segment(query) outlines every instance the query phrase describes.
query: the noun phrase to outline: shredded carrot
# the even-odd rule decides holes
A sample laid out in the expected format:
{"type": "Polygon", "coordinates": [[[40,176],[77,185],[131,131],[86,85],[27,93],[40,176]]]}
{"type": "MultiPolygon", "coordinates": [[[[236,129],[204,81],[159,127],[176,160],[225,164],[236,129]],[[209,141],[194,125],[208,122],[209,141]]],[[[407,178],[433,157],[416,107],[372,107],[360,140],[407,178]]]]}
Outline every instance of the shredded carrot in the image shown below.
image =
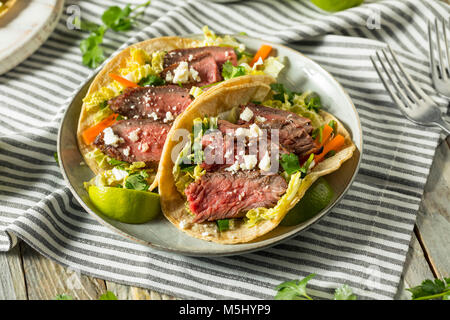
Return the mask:
{"type": "Polygon", "coordinates": [[[256,53],[253,59],[250,64],[251,68],[260,58],[264,61],[269,55],[272,50],[272,46],[263,44],[256,53]]]}
{"type": "Polygon", "coordinates": [[[126,87],[139,87],[139,85],[124,78],[118,75],[113,73],[109,73],[109,77],[117,81],[126,87]]]}
{"type": "Polygon", "coordinates": [[[334,138],[324,145],[323,151],[319,154],[315,156],[315,159],[314,159],[316,163],[320,162],[328,153],[328,152],[333,151],[337,152],[344,144],[345,143],[345,139],[342,135],[338,134],[334,137],[334,138]]]}
{"type": "Polygon", "coordinates": [[[82,134],[83,139],[85,143],[89,145],[95,140],[99,133],[116,122],[116,117],[117,119],[118,114],[112,114],[95,125],[85,130],[82,134]]]}
{"type": "Polygon", "coordinates": [[[322,133],[322,139],[320,142],[320,136],[317,136],[315,140],[315,143],[319,148],[325,145],[330,137],[333,131],[333,128],[327,124],[325,125],[324,125],[322,133]]]}

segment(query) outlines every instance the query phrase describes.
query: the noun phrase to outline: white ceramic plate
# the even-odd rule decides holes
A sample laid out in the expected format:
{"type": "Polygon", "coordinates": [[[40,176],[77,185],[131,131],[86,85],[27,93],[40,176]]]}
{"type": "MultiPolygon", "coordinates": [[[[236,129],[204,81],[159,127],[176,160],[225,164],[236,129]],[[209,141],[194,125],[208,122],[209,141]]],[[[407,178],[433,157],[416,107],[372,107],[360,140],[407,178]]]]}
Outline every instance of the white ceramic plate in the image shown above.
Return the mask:
{"type": "Polygon", "coordinates": [[[350,98],[336,80],[316,63],[296,51],[284,46],[248,37],[236,36],[237,40],[246,45],[249,51],[255,51],[264,43],[272,45],[278,56],[287,58],[287,69],[279,76],[279,82],[283,83],[292,89],[298,91],[312,90],[319,94],[326,110],[336,116],[348,129],[357,148],[353,157],[349,160],[337,171],[325,177],[332,187],[335,193],[334,197],[329,206],[312,218],[296,226],[290,227],[280,226],[264,236],[248,243],[242,244],[226,245],[209,242],[191,237],[175,228],[162,214],[156,219],[144,224],[137,225],[121,223],[103,216],[92,204],[87,193],[83,187],[83,182],[90,180],[94,175],[86,165],[79,165],[83,160],[78,149],[76,135],[77,125],[83,98],[92,80],[90,78],[76,95],[74,99],[68,107],[61,124],[58,139],[58,152],[62,173],[75,197],[85,209],[99,221],[111,229],[129,239],[154,248],[186,255],[205,256],[240,254],[265,248],[271,246],[296,235],[307,228],[329,212],[332,207],[340,200],[350,186],[358,170],[362,151],[362,132],[357,112],[350,98]]]}
{"type": "Polygon", "coordinates": [[[27,58],[45,42],[56,26],[63,10],[64,0],[18,0],[6,14],[0,18],[0,74],[3,74],[17,65],[27,58]]]}

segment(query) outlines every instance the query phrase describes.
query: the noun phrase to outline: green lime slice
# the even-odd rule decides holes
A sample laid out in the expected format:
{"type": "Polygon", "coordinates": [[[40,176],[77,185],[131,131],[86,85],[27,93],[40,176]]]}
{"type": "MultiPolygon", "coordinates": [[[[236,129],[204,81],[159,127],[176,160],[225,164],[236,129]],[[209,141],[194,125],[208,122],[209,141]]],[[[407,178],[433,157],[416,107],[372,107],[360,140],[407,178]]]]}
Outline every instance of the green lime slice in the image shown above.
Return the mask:
{"type": "Polygon", "coordinates": [[[156,217],[161,212],[160,203],[160,198],[159,194],[143,191],[111,187],[104,187],[90,186],[88,192],[92,203],[107,217],[126,223],[135,224],[144,223],[156,217]]]}
{"type": "Polygon", "coordinates": [[[317,214],[326,207],[327,207],[333,197],[334,193],[331,187],[328,183],[324,178],[319,178],[306,192],[302,199],[297,203],[295,207],[291,209],[281,222],[280,225],[287,226],[293,226],[305,221],[311,218],[317,214]]]}
{"type": "Polygon", "coordinates": [[[334,12],[343,10],[357,6],[361,4],[365,0],[311,0],[312,4],[313,3],[320,8],[324,10],[334,12]]]}

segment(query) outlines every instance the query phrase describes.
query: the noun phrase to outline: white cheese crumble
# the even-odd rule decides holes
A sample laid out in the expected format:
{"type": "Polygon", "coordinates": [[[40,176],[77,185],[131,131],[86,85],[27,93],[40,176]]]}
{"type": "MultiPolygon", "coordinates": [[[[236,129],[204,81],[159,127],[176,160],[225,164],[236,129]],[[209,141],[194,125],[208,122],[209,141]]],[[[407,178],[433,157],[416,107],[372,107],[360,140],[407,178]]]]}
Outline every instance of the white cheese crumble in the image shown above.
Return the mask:
{"type": "Polygon", "coordinates": [[[256,122],[264,123],[267,119],[261,116],[256,116],[255,118],[256,122]]]}
{"type": "Polygon", "coordinates": [[[249,170],[253,169],[256,165],[258,161],[256,155],[245,155],[243,156],[244,160],[244,164],[243,162],[240,166],[243,170],[249,170]]]}
{"type": "Polygon", "coordinates": [[[250,136],[253,137],[258,137],[263,135],[263,133],[259,126],[255,124],[251,124],[249,130],[250,136]]]}
{"type": "Polygon", "coordinates": [[[111,127],[109,127],[103,130],[104,135],[103,138],[105,144],[107,145],[111,145],[115,147],[117,147],[118,143],[124,141],[119,136],[115,135],[111,127]]]}
{"type": "Polygon", "coordinates": [[[128,175],[127,171],[121,170],[114,167],[111,172],[113,176],[116,181],[120,181],[127,177],[128,175]]]}
{"type": "Polygon", "coordinates": [[[245,137],[250,136],[250,130],[246,128],[245,128],[240,127],[235,130],[235,135],[238,137],[244,136],[245,137]]]}
{"type": "Polygon", "coordinates": [[[201,81],[201,78],[199,76],[199,72],[192,67],[190,67],[190,72],[191,76],[194,81],[199,82],[201,81]]]}
{"type": "Polygon", "coordinates": [[[149,118],[153,118],[153,120],[158,120],[158,115],[153,111],[152,113],[148,115],[149,118]]]}
{"type": "Polygon", "coordinates": [[[176,69],[174,71],[174,76],[172,82],[175,83],[187,83],[189,80],[189,70],[188,63],[185,61],[181,61],[183,62],[180,62],[176,69]]]}
{"type": "Polygon", "coordinates": [[[170,121],[174,120],[174,118],[171,112],[169,111],[167,111],[166,114],[166,116],[164,120],[163,121],[164,123],[168,123],[166,122],[170,121]]]}
{"type": "Polygon", "coordinates": [[[251,109],[250,110],[247,106],[240,115],[240,119],[244,121],[248,121],[247,122],[251,120],[254,114],[251,109]]]}
{"type": "Polygon", "coordinates": [[[201,235],[205,237],[212,235],[208,232],[203,232],[201,235]]]}
{"type": "Polygon", "coordinates": [[[129,133],[128,138],[133,142],[135,142],[139,140],[139,134],[141,130],[142,129],[138,128],[137,129],[129,133]]]}
{"type": "Polygon", "coordinates": [[[148,143],[141,143],[140,145],[140,149],[143,153],[144,152],[148,151],[149,147],[148,143]]]}
{"type": "Polygon", "coordinates": [[[238,162],[236,160],[233,165],[224,169],[225,171],[229,171],[235,173],[239,170],[240,166],[238,162]]]}
{"type": "Polygon", "coordinates": [[[263,157],[260,161],[259,165],[258,165],[261,170],[266,172],[270,170],[271,163],[270,161],[270,157],[268,151],[266,151],[263,157]]]}
{"type": "Polygon", "coordinates": [[[172,82],[173,78],[172,74],[169,70],[166,74],[165,80],[168,82],[172,82]]]}
{"type": "Polygon", "coordinates": [[[128,148],[123,149],[123,153],[125,156],[129,156],[130,152],[130,147],[126,147],[128,148]]]}

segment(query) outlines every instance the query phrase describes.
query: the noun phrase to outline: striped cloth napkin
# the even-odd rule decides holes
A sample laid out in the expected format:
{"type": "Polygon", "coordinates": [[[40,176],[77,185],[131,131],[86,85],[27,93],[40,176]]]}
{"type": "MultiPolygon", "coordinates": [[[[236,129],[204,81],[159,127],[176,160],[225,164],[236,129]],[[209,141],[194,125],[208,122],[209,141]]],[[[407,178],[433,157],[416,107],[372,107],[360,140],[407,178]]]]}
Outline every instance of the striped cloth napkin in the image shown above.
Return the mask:
{"type": "MultiPolygon", "coordinates": [[[[315,60],[335,76],[351,96],[360,115],[364,134],[364,152],[360,171],[348,193],[332,212],[312,227],[294,238],[267,250],[239,256],[216,258],[195,258],[160,252],[126,240],[98,223],[81,208],[71,195],[53,158],[59,124],[74,91],[93,72],[80,64],[79,42],[86,34],[66,28],[68,16],[65,11],[54,32],[41,48],[25,61],[0,78],[0,250],[8,251],[20,238],[50,259],[85,274],[121,283],[143,287],[183,298],[202,299],[270,299],[276,294],[274,287],[285,280],[302,278],[311,273],[317,274],[308,286],[315,297],[330,298],[335,288],[345,283],[352,287],[360,299],[391,299],[396,294],[417,212],[439,137],[438,129],[415,126],[402,116],[387,94],[368,58],[387,43],[395,49],[409,72],[445,111],[446,101],[438,97],[432,87],[427,56],[426,28],[427,18],[449,17],[450,7],[436,0],[401,0],[366,1],[363,6],[334,14],[323,13],[308,1],[274,1],[266,0],[231,2],[225,5],[209,1],[153,0],[145,15],[139,17],[138,33],[107,33],[105,37],[106,55],[110,54],[121,46],[153,37],[199,33],[204,24],[219,33],[233,33],[246,32],[249,36],[285,43],[315,60]]],[[[66,8],[71,5],[80,6],[82,19],[98,22],[102,11],[119,1],[66,1],[66,8]]],[[[143,1],[134,0],[120,3],[138,4],[143,1]]]]}

